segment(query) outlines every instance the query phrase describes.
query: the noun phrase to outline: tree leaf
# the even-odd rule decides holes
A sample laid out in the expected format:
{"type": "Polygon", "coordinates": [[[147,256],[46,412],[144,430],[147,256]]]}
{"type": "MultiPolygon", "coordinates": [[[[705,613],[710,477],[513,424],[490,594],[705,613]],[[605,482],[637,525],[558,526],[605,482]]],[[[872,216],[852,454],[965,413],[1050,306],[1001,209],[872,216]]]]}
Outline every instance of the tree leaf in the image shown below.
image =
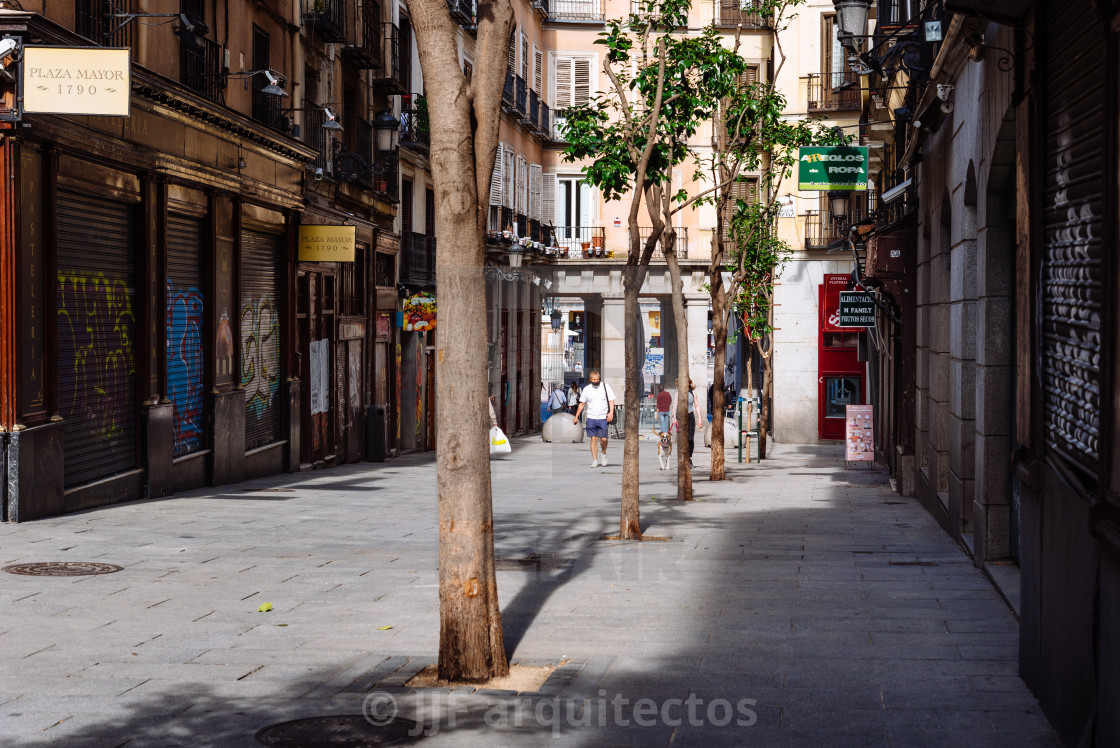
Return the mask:
{"type": "Polygon", "coordinates": [[[270,612],[273,608],[273,603],[266,602],[261,604],[258,608],[258,612],[270,612]]]}

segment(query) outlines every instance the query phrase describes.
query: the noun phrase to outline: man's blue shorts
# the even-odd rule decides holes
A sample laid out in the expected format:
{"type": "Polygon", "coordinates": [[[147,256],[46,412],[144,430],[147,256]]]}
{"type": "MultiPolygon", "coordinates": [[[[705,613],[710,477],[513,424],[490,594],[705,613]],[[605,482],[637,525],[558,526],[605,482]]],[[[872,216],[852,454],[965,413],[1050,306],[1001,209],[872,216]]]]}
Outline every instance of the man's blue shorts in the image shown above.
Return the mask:
{"type": "Polygon", "coordinates": [[[608,436],[606,419],[586,419],[586,435],[589,437],[601,437],[605,438],[608,436]]]}

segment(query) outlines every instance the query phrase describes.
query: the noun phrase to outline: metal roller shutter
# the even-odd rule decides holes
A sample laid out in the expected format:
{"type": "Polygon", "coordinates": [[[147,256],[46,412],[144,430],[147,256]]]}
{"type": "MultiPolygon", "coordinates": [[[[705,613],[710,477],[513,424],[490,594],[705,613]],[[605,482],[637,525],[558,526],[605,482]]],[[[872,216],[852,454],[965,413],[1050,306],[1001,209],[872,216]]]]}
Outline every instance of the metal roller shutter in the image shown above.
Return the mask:
{"type": "Polygon", "coordinates": [[[201,450],[204,444],[203,407],[204,347],[202,337],[204,301],[202,289],[203,223],[200,219],[172,214],[168,216],[167,238],[166,317],[167,336],[166,355],[168,395],[174,405],[174,439],[173,454],[177,457],[201,450]]]}
{"type": "Polygon", "coordinates": [[[57,198],[58,376],[59,411],[64,423],[64,485],[69,488],[133,469],[137,465],[136,327],[135,208],[82,193],[60,190],[57,198]]]}
{"type": "Polygon", "coordinates": [[[280,317],[279,298],[280,236],[244,230],[241,235],[242,250],[241,267],[241,383],[245,392],[246,422],[246,449],[250,450],[281,440],[281,405],[278,392],[280,381],[280,317]]]}
{"type": "Polygon", "coordinates": [[[1101,400],[1102,235],[1103,198],[1108,171],[1100,168],[1106,157],[1105,86],[1106,78],[1103,28],[1080,21],[1093,13],[1089,0],[1070,0],[1083,11],[1076,12],[1066,4],[1047,13],[1050,29],[1045,74],[1046,154],[1044,233],[1044,256],[1042,266],[1042,354],[1045,419],[1048,446],[1089,473],[1095,473],[1099,459],[1101,400]]]}

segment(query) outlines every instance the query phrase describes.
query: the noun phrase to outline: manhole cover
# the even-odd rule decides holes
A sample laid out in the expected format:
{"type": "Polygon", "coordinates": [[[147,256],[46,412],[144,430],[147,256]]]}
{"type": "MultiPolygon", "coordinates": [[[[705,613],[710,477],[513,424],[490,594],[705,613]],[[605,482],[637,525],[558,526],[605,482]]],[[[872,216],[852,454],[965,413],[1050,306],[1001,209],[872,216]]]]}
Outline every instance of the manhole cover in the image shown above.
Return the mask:
{"type": "Polygon", "coordinates": [[[309,748],[377,748],[409,745],[419,740],[423,732],[414,721],[395,717],[392,722],[382,726],[371,724],[363,715],[340,715],[299,719],[264,728],[256,734],[256,739],[265,746],[309,748]]]}
{"type": "Polygon", "coordinates": [[[17,564],[3,567],[3,571],[14,574],[33,576],[55,576],[60,577],[81,576],[105,574],[121,571],[123,567],[111,564],[92,562],[37,562],[33,563],[17,564]]]}

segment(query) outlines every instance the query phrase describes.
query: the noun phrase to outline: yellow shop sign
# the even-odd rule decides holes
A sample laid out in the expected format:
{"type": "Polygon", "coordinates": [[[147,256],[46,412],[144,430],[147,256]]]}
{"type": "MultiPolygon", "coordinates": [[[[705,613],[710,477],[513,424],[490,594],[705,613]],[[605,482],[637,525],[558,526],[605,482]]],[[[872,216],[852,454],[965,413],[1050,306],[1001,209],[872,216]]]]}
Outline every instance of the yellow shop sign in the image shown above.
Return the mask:
{"type": "Polygon", "coordinates": [[[356,226],[310,225],[301,225],[299,229],[299,240],[298,257],[299,261],[350,262],[355,261],[356,233],[356,226]]]}
{"type": "Polygon", "coordinates": [[[129,116],[130,88],[130,64],[128,48],[93,48],[25,46],[22,60],[24,111],[30,113],[108,116],[129,116]]]}

